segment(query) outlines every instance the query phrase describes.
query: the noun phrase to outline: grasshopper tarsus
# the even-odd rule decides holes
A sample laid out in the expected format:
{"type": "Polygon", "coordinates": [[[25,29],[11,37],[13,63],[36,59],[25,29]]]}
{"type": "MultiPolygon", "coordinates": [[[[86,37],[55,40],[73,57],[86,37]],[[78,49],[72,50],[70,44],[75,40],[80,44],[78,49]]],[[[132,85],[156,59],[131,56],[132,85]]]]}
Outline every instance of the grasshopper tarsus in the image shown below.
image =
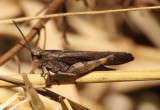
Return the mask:
{"type": "Polygon", "coordinates": [[[55,82],[59,85],[60,85],[60,83],[58,79],[54,79],[55,82]]]}

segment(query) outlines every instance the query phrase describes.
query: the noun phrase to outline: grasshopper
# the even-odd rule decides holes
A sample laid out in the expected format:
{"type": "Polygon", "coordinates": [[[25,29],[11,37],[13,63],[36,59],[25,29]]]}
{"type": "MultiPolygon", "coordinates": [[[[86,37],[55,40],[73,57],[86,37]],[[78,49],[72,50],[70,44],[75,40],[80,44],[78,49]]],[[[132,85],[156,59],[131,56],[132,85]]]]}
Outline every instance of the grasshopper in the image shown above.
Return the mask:
{"type": "Polygon", "coordinates": [[[107,52],[89,51],[76,51],[58,50],[44,50],[38,47],[31,49],[31,48],[25,37],[15,22],[13,21],[16,26],[20,32],[26,42],[28,46],[28,47],[20,43],[18,44],[20,44],[30,51],[32,59],[35,64],[38,68],[47,68],[45,69],[49,71],[47,72],[52,72],[58,74],[62,74],[69,75],[73,76],[78,77],[85,74],[86,73],[93,70],[99,70],[97,71],[103,70],[101,71],[107,70],[111,70],[111,68],[108,68],[104,66],[107,65],[117,65],[126,63],[133,60],[134,58],[131,53],[121,52],[107,52]]]}

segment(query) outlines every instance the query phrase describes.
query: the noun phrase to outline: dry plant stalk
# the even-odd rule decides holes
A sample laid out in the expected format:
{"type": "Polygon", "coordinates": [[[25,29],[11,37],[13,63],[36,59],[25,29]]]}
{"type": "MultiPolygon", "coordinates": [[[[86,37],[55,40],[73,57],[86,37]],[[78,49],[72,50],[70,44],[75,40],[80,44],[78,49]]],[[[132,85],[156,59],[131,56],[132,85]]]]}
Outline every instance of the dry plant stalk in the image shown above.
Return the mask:
{"type": "Polygon", "coordinates": [[[14,19],[3,20],[0,20],[0,24],[5,24],[12,23],[12,20],[13,20],[17,22],[22,22],[31,20],[42,19],[46,19],[58,17],[70,16],[81,15],[89,15],[102,14],[113,13],[122,12],[137,11],[152,10],[156,9],[160,9],[160,6],[152,6],[150,7],[144,7],[136,8],[122,9],[106,10],[100,11],[96,11],[80,12],[66,13],[54,14],[50,14],[41,16],[25,17],[18,18],[14,19]]]}
{"type": "MultiPolygon", "coordinates": [[[[130,81],[143,81],[156,80],[160,80],[160,70],[138,70],[136,71],[95,71],[88,74],[84,76],[77,79],[76,81],[77,85],[79,83],[100,83],[113,82],[130,81]]],[[[61,85],[62,84],[74,84],[74,78],[72,77],[64,77],[61,75],[57,75],[51,74],[51,76],[46,79],[45,79],[38,74],[29,74],[28,76],[30,80],[33,85],[45,85],[47,83],[48,85],[48,83],[52,85],[57,85],[57,82],[55,82],[55,79],[58,79],[61,85]]],[[[0,87],[8,87],[17,86],[14,84],[9,83],[11,79],[15,79],[13,81],[19,80],[23,80],[22,79],[21,75],[17,75],[5,76],[0,75],[0,87]],[[6,79],[10,79],[9,80],[8,82],[4,81],[4,77],[6,77],[6,79]]],[[[23,83],[21,82],[18,84],[23,85],[23,83]]]]}

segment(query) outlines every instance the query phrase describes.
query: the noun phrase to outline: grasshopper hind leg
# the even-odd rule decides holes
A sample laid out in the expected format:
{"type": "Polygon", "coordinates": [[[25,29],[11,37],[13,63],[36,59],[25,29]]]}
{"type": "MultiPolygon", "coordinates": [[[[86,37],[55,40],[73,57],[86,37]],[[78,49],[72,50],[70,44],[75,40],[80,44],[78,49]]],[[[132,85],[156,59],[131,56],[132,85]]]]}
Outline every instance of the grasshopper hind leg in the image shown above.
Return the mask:
{"type": "MultiPolygon", "coordinates": [[[[112,55],[110,55],[110,56],[102,58],[95,60],[83,62],[79,62],[72,65],[71,65],[65,73],[65,74],[68,73],[71,75],[73,75],[75,79],[74,81],[76,86],[77,86],[77,83],[75,82],[77,78],[82,76],[84,75],[88,72],[95,69],[100,70],[100,69],[104,70],[108,70],[109,68],[107,68],[103,65],[106,64],[108,64],[106,63],[112,60],[114,56],[112,55]]],[[[113,69],[109,69],[111,70],[113,70],[113,69]]]]}
{"type": "MultiPolygon", "coordinates": [[[[83,62],[79,62],[74,64],[70,66],[66,72],[68,73],[72,73],[76,75],[76,77],[78,77],[96,68],[98,69],[98,67],[100,67],[102,65],[106,64],[112,60],[114,56],[113,55],[109,55],[109,56],[102,58],[90,61],[83,62]]],[[[104,70],[104,67],[103,68],[104,70]]]]}

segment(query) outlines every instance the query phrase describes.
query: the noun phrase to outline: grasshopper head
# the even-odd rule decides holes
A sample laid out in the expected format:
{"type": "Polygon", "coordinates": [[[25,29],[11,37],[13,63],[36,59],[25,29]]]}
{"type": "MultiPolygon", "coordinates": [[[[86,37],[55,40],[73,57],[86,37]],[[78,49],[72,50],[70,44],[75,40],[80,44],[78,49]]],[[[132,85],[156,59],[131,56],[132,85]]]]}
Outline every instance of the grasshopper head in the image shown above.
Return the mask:
{"type": "Polygon", "coordinates": [[[31,50],[31,48],[27,40],[20,29],[17,24],[14,20],[12,20],[15,25],[18,29],[25,41],[28,46],[28,47],[21,43],[20,42],[16,44],[20,44],[21,45],[30,51],[31,53],[32,58],[34,62],[37,66],[38,67],[42,67],[43,63],[43,58],[44,50],[43,50],[40,48],[35,48],[31,50]]]}
{"type": "Polygon", "coordinates": [[[38,47],[35,48],[30,51],[32,51],[31,54],[33,61],[36,65],[36,66],[40,68],[41,66],[42,68],[43,62],[43,58],[44,50],[38,47]]]}

